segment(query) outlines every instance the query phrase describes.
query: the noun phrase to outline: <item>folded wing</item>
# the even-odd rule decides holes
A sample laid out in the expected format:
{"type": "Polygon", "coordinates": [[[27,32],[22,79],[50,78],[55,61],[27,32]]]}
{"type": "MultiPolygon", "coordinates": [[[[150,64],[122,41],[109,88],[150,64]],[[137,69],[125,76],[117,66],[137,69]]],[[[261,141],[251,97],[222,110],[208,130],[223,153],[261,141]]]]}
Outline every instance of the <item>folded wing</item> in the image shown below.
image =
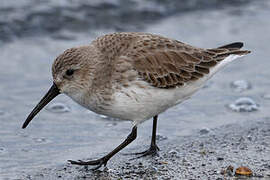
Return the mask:
{"type": "Polygon", "coordinates": [[[161,88],[173,88],[177,86],[181,86],[187,82],[191,81],[195,81],[201,78],[205,75],[209,73],[211,68],[215,66],[220,62],[230,55],[234,54],[237,55],[244,55],[249,53],[249,51],[241,50],[239,49],[242,47],[240,43],[234,43],[217,48],[211,49],[202,49],[193,47],[177,41],[166,39],[165,38],[158,41],[154,38],[154,40],[148,39],[144,41],[138,41],[138,43],[133,46],[133,51],[136,50],[136,53],[130,54],[130,55],[133,60],[133,65],[135,69],[143,79],[149,83],[153,86],[161,88]]]}

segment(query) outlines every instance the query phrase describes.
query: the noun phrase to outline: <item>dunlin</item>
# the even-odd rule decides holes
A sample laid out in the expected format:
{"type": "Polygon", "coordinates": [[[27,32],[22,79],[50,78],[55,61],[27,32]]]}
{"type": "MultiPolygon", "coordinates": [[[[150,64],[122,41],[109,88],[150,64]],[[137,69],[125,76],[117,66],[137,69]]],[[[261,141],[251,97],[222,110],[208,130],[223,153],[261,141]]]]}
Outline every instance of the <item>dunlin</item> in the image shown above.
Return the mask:
{"type": "Polygon", "coordinates": [[[115,33],[100,37],[95,40],[89,45],[68,49],[56,58],[52,66],[53,84],[47,93],[28,116],[22,128],[25,128],[39,111],[56,96],[61,93],[65,94],[81,105],[88,109],[97,113],[124,120],[129,120],[133,122],[133,127],[131,132],[123,142],[112,151],[105,156],[99,159],[90,161],[69,161],[73,164],[82,165],[96,165],[95,169],[107,164],[109,159],[137,138],[137,125],[153,117],[152,138],[150,148],[142,153],[136,153],[142,156],[156,154],[159,149],[156,144],[156,132],[158,115],[169,108],[178,104],[185,100],[203,86],[205,82],[219,70],[227,64],[237,58],[250,53],[250,51],[240,49],[244,44],[240,42],[233,43],[218,48],[208,49],[196,48],[178,41],[160,36],[146,33],[115,33]]]}

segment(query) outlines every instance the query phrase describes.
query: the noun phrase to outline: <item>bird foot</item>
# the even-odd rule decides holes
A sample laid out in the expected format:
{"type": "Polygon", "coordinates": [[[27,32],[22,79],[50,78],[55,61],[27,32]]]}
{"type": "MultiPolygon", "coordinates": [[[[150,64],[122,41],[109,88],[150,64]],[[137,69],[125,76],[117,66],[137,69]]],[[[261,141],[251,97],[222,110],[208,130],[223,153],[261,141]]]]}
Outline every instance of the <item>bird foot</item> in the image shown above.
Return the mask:
{"type": "Polygon", "coordinates": [[[99,169],[103,164],[105,168],[106,165],[108,160],[107,159],[103,157],[104,158],[102,158],[95,160],[89,161],[85,161],[77,160],[79,161],[68,160],[68,162],[72,163],[70,164],[81,165],[87,166],[91,165],[89,166],[95,166],[95,165],[97,166],[91,169],[91,170],[95,171],[95,170],[99,169]]]}
{"type": "Polygon", "coordinates": [[[150,156],[154,156],[158,155],[158,151],[160,150],[157,145],[151,145],[150,148],[145,151],[141,152],[134,153],[124,154],[127,155],[138,155],[140,156],[130,159],[132,160],[141,158],[147,156],[152,155],[150,156]]]}

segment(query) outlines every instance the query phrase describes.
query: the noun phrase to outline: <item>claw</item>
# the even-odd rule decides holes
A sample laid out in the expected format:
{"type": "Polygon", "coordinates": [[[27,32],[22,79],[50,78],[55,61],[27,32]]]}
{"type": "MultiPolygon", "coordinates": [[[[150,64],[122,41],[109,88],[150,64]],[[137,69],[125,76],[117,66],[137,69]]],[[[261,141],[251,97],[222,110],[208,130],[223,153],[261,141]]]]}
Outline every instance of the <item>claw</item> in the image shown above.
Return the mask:
{"type": "Polygon", "coordinates": [[[92,165],[96,165],[98,166],[93,168],[90,170],[94,170],[94,171],[98,169],[103,165],[104,165],[104,168],[106,166],[107,162],[107,160],[103,159],[99,159],[97,160],[87,161],[77,160],[79,161],[68,160],[68,162],[72,163],[70,164],[81,165],[90,165],[94,166],[92,165]]]}
{"type": "Polygon", "coordinates": [[[124,154],[125,155],[141,155],[139,156],[131,159],[129,160],[139,159],[139,158],[151,155],[153,156],[158,155],[158,153],[159,149],[157,145],[151,145],[149,149],[145,151],[141,152],[134,153],[124,154]]]}

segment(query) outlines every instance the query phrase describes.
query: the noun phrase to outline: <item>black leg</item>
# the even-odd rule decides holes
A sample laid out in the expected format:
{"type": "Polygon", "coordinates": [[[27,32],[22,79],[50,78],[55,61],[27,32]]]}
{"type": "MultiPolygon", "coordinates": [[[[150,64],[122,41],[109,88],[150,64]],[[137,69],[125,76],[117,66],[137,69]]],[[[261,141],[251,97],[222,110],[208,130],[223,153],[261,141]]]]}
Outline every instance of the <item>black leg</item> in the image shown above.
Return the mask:
{"type": "Polygon", "coordinates": [[[135,159],[140,158],[145,156],[152,155],[157,155],[157,153],[159,150],[158,146],[156,144],[156,135],[157,123],[158,115],[157,115],[153,117],[153,122],[152,137],[151,141],[150,148],[145,151],[137,153],[131,153],[128,155],[141,155],[135,158],[132,159],[135,159]]]}
{"type": "Polygon", "coordinates": [[[153,117],[153,124],[152,135],[151,146],[153,146],[157,147],[158,151],[159,149],[156,144],[156,135],[157,123],[158,115],[157,115],[153,117]]]}
{"type": "Polygon", "coordinates": [[[99,168],[103,165],[106,166],[108,160],[117,153],[129,144],[134,140],[136,139],[137,135],[137,128],[138,127],[134,126],[131,133],[128,135],[124,142],[123,142],[117,147],[115,149],[105,156],[99,159],[90,161],[84,161],[78,160],[80,161],[74,161],[70,160],[68,161],[72,164],[81,165],[98,165],[92,170],[95,170],[99,168]]]}

